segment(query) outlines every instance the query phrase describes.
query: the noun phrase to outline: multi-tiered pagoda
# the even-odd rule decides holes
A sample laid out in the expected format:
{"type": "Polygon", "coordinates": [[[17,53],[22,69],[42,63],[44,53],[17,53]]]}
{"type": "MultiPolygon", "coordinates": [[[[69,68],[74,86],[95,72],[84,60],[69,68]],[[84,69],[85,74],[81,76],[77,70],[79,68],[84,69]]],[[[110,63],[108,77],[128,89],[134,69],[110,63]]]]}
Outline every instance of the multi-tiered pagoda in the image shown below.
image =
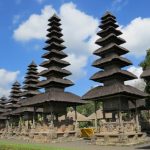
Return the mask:
{"type": "Polygon", "coordinates": [[[12,115],[12,111],[13,111],[20,107],[20,103],[19,105],[18,103],[20,100],[22,96],[21,86],[19,82],[17,80],[12,86],[11,93],[10,91],[11,95],[10,93],[10,98],[5,105],[5,107],[7,110],[6,112],[1,115],[7,117],[7,121],[9,121],[7,125],[8,125],[8,124],[12,126],[13,124],[16,125],[16,120],[17,118],[13,116],[12,115]]]}
{"type": "Polygon", "coordinates": [[[66,48],[62,43],[65,41],[62,38],[63,34],[62,33],[61,25],[60,21],[61,21],[59,17],[55,15],[53,15],[49,20],[49,25],[48,23],[49,28],[47,30],[48,32],[46,41],[47,45],[44,49],[47,52],[41,57],[44,58],[44,62],[40,65],[44,68],[45,68],[39,75],[44,78],[38,85],[40,88],[44,88],[45,92],[43,93],[28,99],[24,102],[23,106],[43,107],[44,108],[44,112],[52,114],[51,115],[52,121],[54,118],[54,114],[57,121],[58,120],[58,116],[66,113],[66,108],[70,106],[74,106],[74,107],[79,104],[82,104],[82,100],[81,102],[80,97],[72,93],[68,92],[65,91],[65,88],[73,85],[73,82],[65,78],[67,76],[71,75],[71,72],[63,68],[69,66],[70,64],[64,60],[62,60],[68,56],[62,51],[66,48]]]}
{"type": "MultiPolygon", "coordinates": [[[[127,54],[128,50],[119,45],[126,43],[125,42],[125,40],[120,37],[119,36],[123,33],[117,29],[119,26],[116,22],[116,17],[109,12],[105,12],[107,13],[101,18],[101,25],[98,27],[102,29],[96,34],[101,37],[96,41],[96,45],[102,46],[95,51],[94,50],[94,55],[101,57],[95,61],[92,65],[93,66],[102,70],[94,74],[91,78],[91,80],[102,83],[103,84],[102,86],[98,86],[92,89],[85,94],[82,98],[85,100],[102,101],[103,103],[103,108],[104,112],[108,111],[117,113],[119,117],[118,118],[119,123],[121,128],[123,127],[122,114],[122,112],[127,112],[129,109],[129,101],[130,101],[136,105],[135,101],[146,96],[146,94],[139,90],[129,85],[125,85],[124,82],[130,80],[137,78],[135,75],[121,68],[128,66],[132,64],[128,59],[122,57],[121,55],[127,54]]],[[[118,131],[123,133],[122,129],[118,131]]],[[[138,119],[136,116],[136,121],[138,121],[138,119]]]]}
{"type": "MultiPolygon", "coordinates": [[[[37,85],[39,82],[39,78],[37,68],[37,66],[33,60],[32,62],[28,67],[27,72],[26,74],[23,88],[22,97],[27,98],[33,97],[34,96],[41,93],[39,91],[38,89],[39,89],[37,85]]],[[[11,112],[15,117],[16,114],[16,116],[18,115],[19,117],[23,117],[24,120],[29,120],[34,119],[34,115],[33,117],[34,112],[34,108],[32,107],[20,107],[15,110],[11,112]]],[[[17,103],[20,104],[21,104],[25,101],[23,100],[21,100],[17,103]]],[[[38,110],[37,112],[43,113],[42,112],[42,110],[38,110]]]]}
{"type": "Polygon", "coordinates": [[[3,128],[5,123],[6,117],[5,117],[1,115],[7,111],[5,108],[5,104],[8,103],[5,101],[7,101],[6,97],[1,97],[0,100],[0,127],[2,125],[3,128]]]}
{"type": "Polygon", "coordinates": [[[9,109],[14,110],[19,107],[21,106],[18,104],[19,101],[22,96],[21,86],[19,82],[17,80],[12,86],[11,93],[10,91],[11,95],[10,93],[10,98],[6,105],[4,106],[9,109]]]}
{"type": "Polygon", "coordinates": [[[34,96],[38,94],[39,94],[38,88],[37,84],[39,83],[39,77],[37,69],[37,66],[33,60],[32,62],[28,67],[24,83],[25,85],[23,86],[23,90],[24,90],[22,95],[26,98],[34,96]]]}

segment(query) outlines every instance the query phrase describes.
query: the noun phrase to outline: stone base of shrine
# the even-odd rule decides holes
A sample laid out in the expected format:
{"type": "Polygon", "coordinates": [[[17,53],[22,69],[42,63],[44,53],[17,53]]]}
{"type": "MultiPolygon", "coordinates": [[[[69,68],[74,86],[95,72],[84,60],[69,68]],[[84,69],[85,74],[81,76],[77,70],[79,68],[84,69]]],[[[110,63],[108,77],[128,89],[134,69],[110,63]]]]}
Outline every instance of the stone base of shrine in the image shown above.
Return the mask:
{"type": "Polygon", "coordinates": [[[133,145],[147,142],[148,141],[147,138],[146,133],[140,132],[138,133],[113,133],[115,134],[111,133],[95,133],[95,137],[94,144],[99,145],[133,145]]]}
{"type": "Polygon", "coordinates": [[[77,131],[61,132],[56,132],[50,131],[52,132],[0,132],[0,139],[8,139],[19,140],[23,140],[27,142],[45,143],[54,143],[68,141],[73,141],[80,140],[80,133],[76,132],[77,131]]]}

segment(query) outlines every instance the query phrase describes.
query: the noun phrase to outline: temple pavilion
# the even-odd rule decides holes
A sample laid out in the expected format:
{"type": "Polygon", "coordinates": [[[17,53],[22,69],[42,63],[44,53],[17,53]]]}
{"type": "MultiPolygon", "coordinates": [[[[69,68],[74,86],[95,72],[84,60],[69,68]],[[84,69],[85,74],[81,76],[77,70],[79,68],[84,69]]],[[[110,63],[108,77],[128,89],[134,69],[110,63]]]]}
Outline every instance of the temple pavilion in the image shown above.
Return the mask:
{"type": "Polygon", "coordinates": [[[125,85],[124,82],[130,80],[138,78],[133,74],[126,70],[122,69],[127,66],[132,65],[131,61],[121,56],[130,52],[125,48],[119,45],[126,43],[124,42],[126,41],[119,36],[123,33],[117,29],[119,26],[116,20],[116,17],[109,12],[106,12],[101,18],[101,23],[98,28],[102,29],[96,34],[100,37],[95,43],[101,47],[94,51],[94,55],[101,57],[94,61],[92,65],[93,66],[101,70],[94,74],[90,79],[96,82],[99,82],[103,84],[92,89],[85,94],[82,98],[84,100],[90,100],[94,101],[96,106],[98,101],[103,101],[103,105],[104,119],[105,117],[105,112],[112,112],[113,114],[112,122],[107,122],[103,124],[102,123],[98,129],[96,122],[96,126],[98,134],[95,136],[99,137],[106,134],[111,136],[113,134],[117,135],[124,134],[128,137],[128,135],[132,133],[135,134],[140,133],[140,129],[137,111],[134,116],[128,116],[127,113],[129,113],[129,102],[132,102],[136,108],[136,100],[146,97],[145,93],[129,85],[125,85]]]}
{"type": "Polygon", "coordinates": [[[26,98],[22,104],[23,107],[30,106],[30,107],[34,107],[34,110],[37,110],[37,108],[43,108],[43,112],[50,115],[49,121],[51,127],[54,126],[56,127],[58,122],[58,117],[67,114],[67,107],[71,107],[70,106],[74,107],[74,108],[76,112],[76,106],[84,103],[80,98],[80,97],[70,92],[65,91],[65,88],[72,86],[74,83],[65,77],[71,75],[71,72],[65,69],[64,68],[70,65],[70,63],[64,60],[62,60],[68,56],[63,51],[66,47],[62,44],[64,41],[62,38],[63,35],[61,31],[62,31],[61,27],[61,19],[55,14],[47,21],[49,21],[48,26],[50,27],[46,30],[48,31],[46,43],[47,44],[45,48],[43,49],[47,52],[42,55],[42,58],[45,60],[39,65],[45,69],[39,73],[39,76],[43,78],[43,80],[38,83],[38,87],[41,89],[45,88],[44,89],[45,92],[34,96],[30,98],[26,98]]]}

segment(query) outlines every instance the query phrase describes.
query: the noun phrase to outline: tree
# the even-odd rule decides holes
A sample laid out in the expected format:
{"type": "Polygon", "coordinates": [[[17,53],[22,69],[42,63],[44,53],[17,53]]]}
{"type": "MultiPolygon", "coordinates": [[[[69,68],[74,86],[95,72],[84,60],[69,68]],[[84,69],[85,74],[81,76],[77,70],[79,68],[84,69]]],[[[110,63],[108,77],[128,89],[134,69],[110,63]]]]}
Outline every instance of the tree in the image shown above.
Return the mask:
{"type": "Polygon", "coordinates": [[[150,67],[150,49],[148,49],[147,52],[146,56],[144,60],[144,61],[141,62],[140,65],[143,69],[144,70],[148,67],[150,67]]]}

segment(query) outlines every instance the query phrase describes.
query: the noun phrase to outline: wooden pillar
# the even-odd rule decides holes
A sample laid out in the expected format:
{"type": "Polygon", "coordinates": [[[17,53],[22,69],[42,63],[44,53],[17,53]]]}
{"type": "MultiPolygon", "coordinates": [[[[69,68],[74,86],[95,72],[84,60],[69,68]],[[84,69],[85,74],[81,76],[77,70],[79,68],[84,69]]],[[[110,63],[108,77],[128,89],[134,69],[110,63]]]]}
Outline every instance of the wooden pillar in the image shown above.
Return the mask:
{"type": "Polygon", "coordinates": [[[103,119],[106,119],[106,115],[104,109],[104,102],[103,104],[103,119]]]}
{"type": "Polygon", "coordinates": [[[119,121],[119,125],[120,127],[119,132],[122,133],[124,132],[123,120],[122,119],[122,114],[121,110],[119,110],[118,115],[119,121]]]}
{"type": "Polygon", "coordinates": [[[34,107],[33,116],[33,128],[35,128],[35,121],[36,111],[36,107],[34,107]]]}
{"type": "Polygon", "coordinates": [[[6,129],[8,133],[9,125],[9,120],[7,116],[6,125],[6,129]]]}
{"type": "Polygon", "coordinates": [[[147,112],[148,110],[148,120],[150,120],[150,110],[148,108],[147,112]]]}
{"type": "Polygon", "coordinates": [[[54,127],[54,116],[53,109],[53,105],[51,105],[50,110],[51,117],[50,124],[51,127],[54,127]]]}
{"type": "Polygon", "coordinates": [[[135,119],[136,123],[137,133],[139,130],[139,113],[136,102],[135,100],[135,119]]]}
{"type": "Polygon", "coordinates": [[[75,128],[78,128],[78,123],[77,118],[78,120],[77,116],[77,113],[76,106],[74,106],[75,116],[75,128]]]}
{"type": "Polygon", "coordinates": [[[56,114],[56,120],[58,123],[58,114],[56,114]]]}
{"type": "Polygon", "coordinates": [[[97,132],[97,101],[94,101],[94,107],[95,119],[95,129],[97,132]]]}
{"type": "Polygon", "coordinates": [[[120,128],[120,131],[121,133],[124,132],[123,122],[122,117],[121,104],[121,100],[119,96],[119,107],[118,116],[120,128]]]}

